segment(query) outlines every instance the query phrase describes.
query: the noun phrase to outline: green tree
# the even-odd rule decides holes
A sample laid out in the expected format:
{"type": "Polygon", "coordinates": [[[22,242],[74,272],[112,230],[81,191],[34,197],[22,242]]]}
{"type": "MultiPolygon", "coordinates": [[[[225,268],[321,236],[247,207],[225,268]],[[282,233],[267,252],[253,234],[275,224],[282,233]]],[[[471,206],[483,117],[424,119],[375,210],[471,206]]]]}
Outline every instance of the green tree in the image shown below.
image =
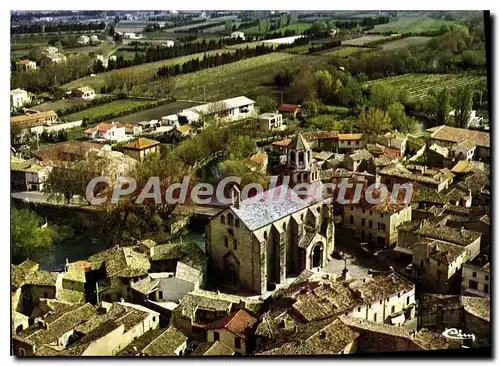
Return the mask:
{"type": "Polygon", "coordinates": [[[369,105],[372,107],[381,109],[386,110],[390,104],[395,103],[398,99],[398,94],[396,90],[392,87],[387,85],[381,84],[375,84],[370,87],[369,105]]]}
{"type": "Polygon", "coordinates": [[[255,141],[249,136],[245,135],[239,135],[241,136],[234,137],[230,140],[228,148],[231,158],[232,159],[242,159],[247,157],[253,152],[256,147],[255,141]]]}
{"type": "Polygon", "coordinates": [[[277,110],[278,106],[278,102],[276,98],[271,95],[262,94],[257,97],[255,101],[256,101],[256,105],[259,107],[259,111],[262,113],[267,112],[274,112],[277,110]]]}
{"type": "Polygon", "coordinates": [[[304,117],[313,117],[317,115],[319,110],[319,104],[320,104],[319,100],[315,99],[310,99],[303,103],[301,111],[301,115],[304,117]]]}
{"type": "Polygon", "coordinates": [[[226,20],[224,26],[225,24],[224,31],[225,29],[225,33],[231,33],[231,32],[233,28],[232,20],[231,19],[227,19],[229,20],[226,20]]]}
{"type": "Polygon", "coordinates": [[[468,121],[472,108],[473,92],[471,86],[464,86],[455,90],[453,97],[453,102],[452,106],[455,111],[454,121],[455,119],[455,125],[460,128],[467,128],[468,121]]]}
{"type": "Polygon", "coordinates": [[[397,130],[403,133],[411,133],[416,132],[418,125],[417,121],[413,118],[406,115],[404,106],[400,102],[389,105],[387,113],[389,114],[391,120],[392,128],[397,130]]]}
{"type": "Polygon", "coordinates": [[[247,158],[241,159],[229,159],[225,161],[220,164],[220,170],[224,177],[235,176],[241,178],[241,182],[240,186],[243,187],[248,184],[255,183],[263,186],[267,183],[266,175],[260,171],[261,168],[258,164],[254,163],[247,158]]]}
{"type": "Polygon", "coordinates": [[[54,232],[51,227],[44,225],[43,219],[30,209],[23,209],[11,208],[11,246],[13,262],[17,263],[21,262],[39,252],[41,249],[49,247],[54,242],[54,232]]]}
{"type": "Polygon", "coordinates": [[[319,70],[314,73],[317,80],[318,96],[322,99],[324,103],[328,103],[332,98],[333,78],[329,71],[325,70],[319,70]]]}
{"type": "Polygon", "coordinates": [[[360,131],[361,132],[368,135],[379,134],[389,131],[391,128],[391,118],[387,112],[379,109],[374,108],[370,108],[360,113],[356,124],[360,131]]]}
{"type": "Polygon", "coordinates": [[[312,69],[308,68],[306,69],[302,69],[293,79],[290,86],[290,94],[293,99],[299,104],[311,99],[315,99],[317,92],[317,81],[312,69]]]}

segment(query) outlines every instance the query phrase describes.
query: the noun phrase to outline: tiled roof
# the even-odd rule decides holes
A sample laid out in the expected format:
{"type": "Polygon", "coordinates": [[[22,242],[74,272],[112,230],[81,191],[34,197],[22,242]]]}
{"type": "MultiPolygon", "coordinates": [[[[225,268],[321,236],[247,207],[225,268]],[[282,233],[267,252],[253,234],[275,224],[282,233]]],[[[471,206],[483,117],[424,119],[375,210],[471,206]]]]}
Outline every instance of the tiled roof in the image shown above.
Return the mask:
{"type": "Polygon", "coordinates": [[[374,158],[372,154],[367,150],[365,149],[360,149],[362,150],[358,150],[348,157],[354,161],[365,160],[369,160],[374,158]]]}
{"type": "Polygon", "coordinates": [[[291,104],[281,104],[279,107],[279,111],[284,112],[295,112],[299,107],[299,105],[291,104]]]}
{"type": "Polygon", "coordinates": [[[266,152],[259,152],[257,153],[256,153],[251,156],[250,156],[249,160],[258,164],[262,164],[261,165],[265,164],[265,163],[268,158],[268,156],[266,152]]]}
{"type": "Polygon", "coordinates": [[[42,119],[57,117],[57,113],[52,110],[41,112],[27,114],[18,116],[15,116],[10,118],[11,124],[13,126],[24,123],[27,123],[36,122],[42,119]]]}
{"type": "Polygon", "coordinates": [[[428,221],[424,221],[424,222],[416,232],[418,234],[426,237],[440,240],[463,246],[467,246],[476,240],[481,236],[481,233],[470,230],[452,227],[444,225],[436,225],[428,221]]]}
{"type": "Polygon", "coordinates": [[[339,134],[338,137],[340,141],[345,141],[360,140],[363,138],[363,134],[359,133],[351,133],[349,134],[339,134]]]}
{"type": "Polygon", "coordinates": [[[490,298],[488,297],[482,298],[484,297],[476,297],[462,296],[461,299],[465,311],[475,316],[488,322],[490,322],[491,311],[490,306],[490,298]]]}
{"type": "Polygon", "coordinates": [[[114,122],[108,123],[102,122],[96,126],[96,129],[101,132],[105,132],[113,128],[124,128],[124,126],[118,122],[114,122]]]}
{"type": "Polygon", "coordinates": [[[457,144],[456,147],[457,148],[459,148],[467,150],[471,150],[475,148],[476,148],[476,144],[473,142],[469,140],[463,140],[463,141],[457,144]]]}
{"type": "Polygon", "coordinates": [[[250,314],[244,310],[240,310],[230,315],[216,320],[209,325],[209,329],[221,329],[223,328],[244,339],[247,337],[246,330],[248,328],[252,328],[258,320],[250,314]]]}
{"type": "Polygon", "coordinates": [[[147,276],[149,277],[140,280],[132,284],[131,287],[134,290],[146,295],[156,290],[157,286],[159,285],[160,281],[156,280],[153,280],[151,277],[147,276]]]}
{"type": "Polygon", "coordinates": [[[91,261],[93,269],[100,268],[104,263],[107,277],[117,276],[120,277],[135,277],[146,274],[150,268],[150,263],[146,254],[139,253],[128,247],[113,247],[93,255],[88,259],[91,261]]]}
{"type": "Polygon", "coordinates": [[[205,269],[207,261],[207,256],[197,244],[189,242],[185,243],[167,244],[156,245],[154,248],[153,254],[151,258],[153,261],[173,259],[180,261],[201,271],[205,269]]]}
{"type": "MultiPolygon", "coordinates": [[[[67,312],[49,324],[47,329],[41,328],[25,338],[36,344],[50,344],[69,331],[75,328],[78,324],[82,323],[95,313],[96,308],[88,303],[74,310],[67,312]]],[[[36,325],[31,326],[36,328],[36,325]]]]}
{"type": "Polygon", "coordinates": [[[460,246],[444,242],[439,241],[435,241],[429,244],[430,248],[429,258],[431,258],[448,265],[452,263],[460,256],[465,253],[466,253],[466,249],[460,246]]]}
{"type": "Polygon", "coordinates": [[[464,140],[469,140],[473,143],[478,146],[486,147],[490,148],[490,133],[479,131],[453,127],[443,125],[431,131],[431,138],[433,139],[445,141],[450,142],[460,143],[464,140]]]}
{"type": "Polygon", "coordinates": [[[174,351],[187,341],[187,337],[173,326],[171,326],[164,331],[156,338],[144,348],[141,353],[148,356],[164,356],[175,355],[174,351]]]}
{"type": "Polygon", "coordinates": [[[425,350],[435,350],[446,349],[450,347],[451,341],[440,333],[433,332],[425,328],[423,328],[418,331],[413,339],[413,342],[425,350]]]}
{"type": "Polygon", "coordinates": [[[229,314],[234,304],[238,304],[244,300],[242,297],[238,296],[202,290],[196,290],[187,294],[182,298],[180,306],[182,310],[181,311],[183,316],[188,317],[192,320],[194,320],[196,309],[199,307],[210,308],[219,311],[224,311],[229,314]]]}
{"type": "Polygon", "coordinates": [[[490,297],[475,297],[456,295],[428,294],[425,294],[419,306],[419,312],[423,314],[431,314],[436,312],[441,307],[444,311],[451,310],[464,309],[464,311],[488,322],[490,322],[491,309],[490,308],[490,297]]]}
{"type": "Polygon", "coordinates": [[[391,335],[397,337],[406,338],[410,338],[414,336],[415,330],[411,328],[403,326],[396,326],[383,323],[379,323],[366,320],[365,319],[357,318],[351,316],[341,315],[339,318],[343,324],[358,330],[362,331],[366,331],[391,335]]]}
{"type": "Polygon", "coordinates": [[[191,354],[191,356],[229,356],[234,355],[235,351],[220,341],[215,342],[209,342],[203,343],[196,348],[191,354]]]}
{"type": "Polygon", "coordinates": [[[291,138],[287,138],[287,139],[276,141],[272,143],[272,145],[284,147],[286,147],[292,140],[291,138]]]}
{"type": "Polygon", "coordinates": [[[87,153],[92,149],[97,149],[99,150],[105,147],[105,145],[86,141],[74,141],[69,141],[52,144],[48,145],[50,146],[43,147],[38,150],[32,152],[33,155],[42,160],[48,160],[55,161],[59,160],[72,161],[79,159],[84,159],[87,153]]]}
{"type": "Polygon", "coordinates": [[[126,149],[137,150],[141,150],[159,145],[161,143],[157,141],[141,137],[135,141],[127,144],[122,147],[126,149]]]}

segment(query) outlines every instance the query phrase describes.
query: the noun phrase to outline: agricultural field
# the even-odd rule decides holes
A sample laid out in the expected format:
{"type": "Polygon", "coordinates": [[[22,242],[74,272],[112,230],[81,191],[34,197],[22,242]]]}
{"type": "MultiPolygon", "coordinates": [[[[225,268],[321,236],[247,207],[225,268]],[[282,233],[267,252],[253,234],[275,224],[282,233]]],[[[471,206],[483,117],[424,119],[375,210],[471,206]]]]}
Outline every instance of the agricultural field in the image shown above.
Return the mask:
{"type": "Polygon", "coordinates": [[[256,41],[254,42],[250,42],[232,45],[226,46],[226,48],[233,49],[245,48],[247,47],[251,48],[255,48],[258,46],[265,44],[261,41],[256,41]]]}
{"type": "Polygon", "coordinates": [[[94,118],[106,114],[116,112],[120,112],[133,107],[146,104],[152,101],[143,99],[140,100],[127,99],[123,100],[119,100],[115,101],[102,105],[83,110],[78,112],[67,115],[62,118],[67,121],[76,121],[81,120],[84,118],[94,118]]]}
{"type": "MultiPolygon", "coordinates": [[[[282,32],[282,33],[286,30],[295,30],[296,34],[302,34],[303,32],[311,27],[313,23],[311,22],[300,22],[294,24],[288,25],[285,27],[281,27],[281,28],[270,31],[267,33],[282,32]]],[[[259,29],[258,25],[252,27],[240,30],[246,34],[253,35],[262,35],[262,33],[259,29]]]]}
{"type": "Polygon", "coordinates": [[[66,109],[75,105],[84,105],[89,103],[91,101],[88,101],[80,99],[63,99],[53,102],[48,102],[37,105],[31,108],[32,109],[39,111],[43,111],[54,110],[54,111],[62,109],[66,109]]]}
{"type": "Polygon", "coordinates": [[[348,57],[358,53],[371,51],[375,50],[373,48],[363,47],[351,47],[347,46],[347,47],[342,46],[342,47],[337,48],[323,51],[319,53],[319,54],[323,56],[344,57],[348,57]]]}
{"type": "Polygon", "coordinates": [[[161,80],[134,87],[131,94],[135,95],[154,96],[167,95],[166,93],[178,99],[201,100],[206,92],[207,100],[213,101],[243,95],[254,98],[272,89],[271,85],[274,76],[279,70],[288,69],[294,70],[306,64],[313,67],[326,65],[328,60],[323,57],[317,56],[294,55],[285,53],[273,53],[270,54],[243,60],[237,62],[178,76],[169,80],[161,80]]]}
{"type": "Polygon", "coordinates": [[[65,54],[76,53],[89,53],[93,52],[96,53],[101,50],[101,47],[96,45],[97,46],[85,46],[81,47],[69,48],[63,50],[65,54]]]}
{"type": "Polygon", "coordinates": [[[135,53],[134,51],[122,50],[118,49],[114,54],[116,57],[123,56],[124,59],[127,60],[133,60],[135,57],[135,53]]]}
{"type": "Polygon", "coordinates": [[[373,30],[370,30],[370,33],[386,33],[388,32],[405,34],[406,33],[417,33],[439,31],[443,25],[451,26],[452,25],[456,25],[455,21],[435,19],[425,16],[419,16],[417,17],[400,17],[396,20],[390,22],[386,24],[380,24],[375,26],[373,30]]]}
{"type": "Polygon", "coordinates": [[[215,50],[204,53],[200,53],[159,61],[143,64],[122,69],[114,70],[98,74],[93,77],[89,76],[82,78],[76,80],[62,86],[64,88],[69,89],[81,86],[81,85],[93,87],[98,92],[101,86],[103,86],[106,82],[108,77],[112,77],[114,75],[126,72],[127,73],[142,74],[145,82],[150,78],[155,75],[158,69],[163,66],[167,66],[184,63],[195,58],[201,58],[206,54],[212,54],[228,52],[235,52],[229,49],[227,50],[215,50]]]}
{"type": "Polygon", "coordinates": [[[297,23],[285,26],[271,32],[284,32],[287,30],[294,30],[297,34],[301,34],[306,30],[312,27],[313,23],[311,22],[301,22],[297,23]]]}
{"type": "Polygon", "coordinates": [[[291,48],[284,50],[284,52],[292,54],[308,54],[309,49],[313,46],[310,44],[305,44],[307,45],[302,45],[291,48]]]}
{"type": "Polygon", "coordinates": [[[418,100],[425,97],[431,89],[437,92],[445,88],[451,91],[464,86],[478,83],[486,80],[486,76],[462,74],[406,74],[393,77],[379,79],[367,82],[363,85],[383,84],[392,86],[398,91],[403,92],[401,91],[407,92],[410,99],[418,100]]]}
{"type": "Polygon", "coordinates": [[[342,42],[342,46],[348,46],[352,45],[357,46],[362,46],[368,44],[372,42],[377,41],[384,39],[390,39],[390,36],[376,35],[364,35],[364,36],[347,40],[346,40],[342,42]]]}
{"type": "Polygon", "coordinates": [[[392,41],[382,44],[383,50],[390,51],[401,48],[406,48],[414,46],[422,46],[426,45],[428,41],[432,39],[432,37],[414,36],[416,37],[409,37],[392,41]]]}
{"type": "Polygon", "coordinates": [[[142,111],[120,117],[111,120],[121,122],[123,123],[128,122],[136,122],[149,121],[155,119],[161,119],[161,117],[176,113],[181,110],[196,106],[201,103],[196,103],[176,101],[176,102],[171,103],[142,111]]]}

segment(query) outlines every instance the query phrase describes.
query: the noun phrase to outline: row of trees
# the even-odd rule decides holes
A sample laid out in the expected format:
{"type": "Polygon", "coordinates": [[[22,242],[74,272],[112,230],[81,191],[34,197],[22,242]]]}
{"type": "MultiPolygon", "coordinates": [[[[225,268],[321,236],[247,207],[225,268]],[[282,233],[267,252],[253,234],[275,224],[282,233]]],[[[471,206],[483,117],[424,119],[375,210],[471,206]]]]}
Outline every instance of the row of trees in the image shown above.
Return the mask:
{"type": "Polygon", "coordinates": [[[16,26],[11,28],[11,33],[14,34],[37,33],[60,32],[76,32],[95,31],[99,31],[105,29],[106,25],[104,22],[97,23],[95,22],[62,22],[58,23],[54,22],[36,22],[30,23],[20,24],[16,26]]]}
{"type": "Polygon", "coordinates": [[[171,77],[186,73],[194,72],[205,69],[239,61],[240,60],[267,54],[273,52],[273,46],[260,45],[252,49],[248,47],[238,49],[232,53],[225,53],[210,55],[205,54],[202,59],[198,58],[190,60],[180,65],[178,64],[170,66],[164,66],[158,69],[157,74],[160,77],[171,77]]]}
{"type": "Polygon", "coordinates": [[[116,61],[109,60],[107,70],[119,69],[141,64],[179,57],[196,53],[200,53],[223,48],[229,45],[239,44],[245,42],[239,39],[224,39],[207,41],[204,39],[200,42],[192,42],[181,44],[177,44],[172,47],[150,46],[143,47],[136,45],[133,49],[135,52],[134,59],[130,60],[124,59],[122,55],[118,56],[116,61]]]}

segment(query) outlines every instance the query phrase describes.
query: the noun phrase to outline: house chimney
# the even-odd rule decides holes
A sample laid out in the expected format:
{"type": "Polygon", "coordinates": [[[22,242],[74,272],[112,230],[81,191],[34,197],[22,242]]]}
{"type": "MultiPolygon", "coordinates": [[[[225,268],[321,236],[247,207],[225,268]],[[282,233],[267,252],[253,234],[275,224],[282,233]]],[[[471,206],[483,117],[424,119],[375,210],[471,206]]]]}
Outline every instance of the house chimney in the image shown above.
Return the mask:
{"type": "Polygon", "coordinates": [[[325,331],[321,331],[319,335],[320,339],[326,339],[326,333],[325,331]]]}

